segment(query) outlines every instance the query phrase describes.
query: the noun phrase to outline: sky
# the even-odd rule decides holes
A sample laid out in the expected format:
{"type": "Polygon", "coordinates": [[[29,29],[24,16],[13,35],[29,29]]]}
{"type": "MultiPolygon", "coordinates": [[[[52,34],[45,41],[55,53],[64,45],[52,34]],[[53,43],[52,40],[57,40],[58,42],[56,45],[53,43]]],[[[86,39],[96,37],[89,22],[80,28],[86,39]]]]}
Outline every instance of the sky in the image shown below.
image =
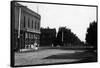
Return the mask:
{"type": "Polygon", "coordinates": [[[64,5],[60,5],[48,4],[32,3],[21,3],[23,2],[19,3],[22,4],[26,6],[32,10],[36,12],[41,15],[41,19],[40,24],[41,22],[41,27],[45,27],[44,28],[48,27],[52,28],[56,28],[56,29],[58,33],[58,28],[60,27],[64,27],[66,26],[67,28],[71,29],[72,32],[78,36],[81,41],[85,41],[86,31],[87,33],[87,28],[88,28],[90,23],[94,21],[96,21],[96,7],[92,7],[80,6],[64,5]]]}

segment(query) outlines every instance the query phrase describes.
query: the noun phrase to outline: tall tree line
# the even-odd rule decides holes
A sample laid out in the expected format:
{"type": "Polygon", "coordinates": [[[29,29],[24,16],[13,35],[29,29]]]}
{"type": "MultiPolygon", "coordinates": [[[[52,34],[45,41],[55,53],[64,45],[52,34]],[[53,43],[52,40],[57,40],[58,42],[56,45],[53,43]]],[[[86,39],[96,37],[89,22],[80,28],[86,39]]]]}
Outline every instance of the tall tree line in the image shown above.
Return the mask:
{"type": "Polygon", "coordinates": [[[69,44],[73,45],[77,45],[77,44],[81,43],[80,39],[76,36],[77,35],[72,32],[71,33],[71,29],[64,27],[60,27],[58,32],[57,35],[57,36],[54,43],[56,45],[64,46],[68,46],[69,44]]]}
{"type": "Polygon", "coordinates": [[[91,46],[95,46],[93,47],[97,48],[97,22],[94,21],[90,23],[89,28],[87,28],[87,32],[86,36],[85,40],[86,38],[86,43],[91,46]]]}

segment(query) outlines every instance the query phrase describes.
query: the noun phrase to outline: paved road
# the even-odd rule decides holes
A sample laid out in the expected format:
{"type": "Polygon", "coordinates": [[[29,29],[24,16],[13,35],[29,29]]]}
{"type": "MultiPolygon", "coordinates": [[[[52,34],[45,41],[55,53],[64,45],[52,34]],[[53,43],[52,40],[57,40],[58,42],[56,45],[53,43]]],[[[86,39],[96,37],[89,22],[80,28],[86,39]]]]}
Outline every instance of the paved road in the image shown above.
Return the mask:
{"type": "Polygon", "coordinates": [[[63,54],[63,53],[70,54],[77,52],[82,52],[84,51],[76,50],[67,50],[53,49],[44,49],[46,50],[42,50],[33,52],[19,53],[15,53],[15,65],[28,65],[41,64],[54,63],[67,62],[73,62],[81,60],[79,59],[42,59],[44,58],[52,55],[63,54]]]}

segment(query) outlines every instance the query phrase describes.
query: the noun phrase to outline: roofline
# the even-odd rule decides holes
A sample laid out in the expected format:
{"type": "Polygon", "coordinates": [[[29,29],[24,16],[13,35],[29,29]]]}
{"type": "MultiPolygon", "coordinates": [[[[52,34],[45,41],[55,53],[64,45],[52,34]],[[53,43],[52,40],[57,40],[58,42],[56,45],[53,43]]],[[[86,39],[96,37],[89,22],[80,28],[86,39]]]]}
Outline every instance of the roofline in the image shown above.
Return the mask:
{"type": "Polygon", "coordinates": [[[36,14],[39,19],[41,19],[41,16],[37,13],[34,11],[30,9],[26,6],[23,5],[16,2],[14,3],[16,3],[15,6],[16,7],[23,7],[29,11],[36,14]],[[17,5],[16,6],[16,4],[17,4],[17,5]],[[20,6],[17,6],[18,5],[20,6]]]}

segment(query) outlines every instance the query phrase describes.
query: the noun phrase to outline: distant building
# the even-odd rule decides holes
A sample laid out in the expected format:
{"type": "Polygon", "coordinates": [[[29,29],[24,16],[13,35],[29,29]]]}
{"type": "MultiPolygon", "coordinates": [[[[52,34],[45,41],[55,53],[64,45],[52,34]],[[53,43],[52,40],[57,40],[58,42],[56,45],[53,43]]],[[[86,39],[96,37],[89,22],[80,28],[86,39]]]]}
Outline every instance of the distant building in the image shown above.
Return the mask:
{"type": "Polygon", "coordinates": [[[15,38],[15,46],[14,44],[15,48],[16,49],[31,48],[33,45],[34,47],[34,43],[35,44],[39,45],[40,41],[39,42],[40,36],[40,22],[41,16],[35,12],[31,10],[25,6],[22,5],[18,3],[15,3],[15,26],[14,24],[15,36],[14,34],[15,38]]]}
{"type": "Polygon", "coordinates": [[[56,29],[46,28],[41,28],[40,43],[40,46],[52,46],[56,37],[56,29]]]}

